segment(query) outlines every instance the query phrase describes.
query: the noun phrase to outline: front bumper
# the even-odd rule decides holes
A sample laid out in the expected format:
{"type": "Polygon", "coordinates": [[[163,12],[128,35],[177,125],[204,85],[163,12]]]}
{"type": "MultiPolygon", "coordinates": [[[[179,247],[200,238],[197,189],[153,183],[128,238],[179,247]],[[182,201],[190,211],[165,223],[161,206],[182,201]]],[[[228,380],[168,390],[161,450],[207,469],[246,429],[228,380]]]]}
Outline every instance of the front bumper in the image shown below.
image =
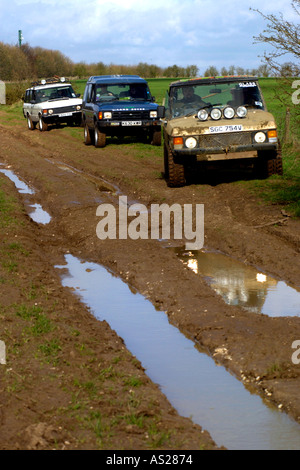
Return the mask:
{"type": "Polygon", "coordinates": [[[81,119],[81,110],[79,111],[74,111],[59,113],[60,112],[46,115],[42,115],[44,122],[49,124],[59,122],[66,122],[70,120],[76,121],[80,121],[81,119]]]}
{"type": "Polygon", "coordinates": [[[197,157],[198,160],[207,161],[227,160],[231,159],[248,158],[257,158],[258,152],[263,151],[268,151],[266,152],[275,151],[278,149],[278,144],[272,143],[266,143],[262,144],[242,145],[235,146],[231,146],[225,149],[222,147],[200,147],[192,149],[185,148],[179,149],[173,149],[173,152],[176,157],[184,159],[186,157],[197,157]]]}
{"type": "Polygon", "coordinates": [[[114,128],[124,129],[123,130],[153,127],[161,127],[161,121],[159,120],[141,120],[137,119],[133,121],[128,120],[124,119],[125,120],[115,120],[117,121],[111,120],[98,120],[97,123],[99,128],[104,128],[104,127],[113,129],[114,128]]]}

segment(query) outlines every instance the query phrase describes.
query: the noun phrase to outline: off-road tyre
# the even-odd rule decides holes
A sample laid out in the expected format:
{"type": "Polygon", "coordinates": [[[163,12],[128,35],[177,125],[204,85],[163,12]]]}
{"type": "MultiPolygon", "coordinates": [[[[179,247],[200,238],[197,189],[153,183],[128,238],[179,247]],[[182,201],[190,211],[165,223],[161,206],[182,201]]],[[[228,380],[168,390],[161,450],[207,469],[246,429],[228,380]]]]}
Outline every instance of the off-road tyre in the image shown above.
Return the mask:
{"type": "Polygon", "coordinates": [[[91,131],[88,126],[87,123],[85,123],[84,128],[84,141],[85,145],[91,145],[93,142],[93,137],[91,131]]]}
{"type": "Polygon", "coordinates": [[[283,175],[283,166],[282,162],[281,149],[279,148],[278,150],[270,153],[266,152],[260,155],[258,155],[258,159],[255,165],[255,170],[257,178],[265,179],[273,175],[283,175]]]}
{"type": "Polygon", "coordinates": [[[31,117],[28,113],[27,117],[27,121],[28,129],[32,131],[33,130],[36,128],[36,123],[33,122],[31,117]]]}
{"type": "Polygon", "coordinates": [[[174,156],[172,150],[166,143],[164,146],[164,173],[166,182],[169,187],[183,187],[186,183],[185,172],[185,168],[183,164],[176,163],[174,160],[174,156]]]}
{"type": "Polygon", "coordinates": [[[101,148],[105,147],[106,143],[106,134],[100,131],[97,125],[98,124],[95,124],[94,135],[94,144],[96,148],[101,148]]]}
{"type": "Polygon", "coordinates": [[[48,124],[44,122],[43,118],[41,117],[43,116],[39,116],[39,130],[42,132],[46,132],[48,129],[48,124]]]}
{"type": "Polygon", "coordinates": [[[161,132],[161,128],[159,127],[160,128],[155,128],[151,131],[150,138],[151,145],[156,146],[161,146],[162,138],[161,132]]]}
{"type": "Polygon", "coordinates": [[[279,157],[272,159],[268,160],[268,168],[267,170],[268,176],[277,175],[283,175],[283,171],[282,158],[280,157],[279,157]]]}

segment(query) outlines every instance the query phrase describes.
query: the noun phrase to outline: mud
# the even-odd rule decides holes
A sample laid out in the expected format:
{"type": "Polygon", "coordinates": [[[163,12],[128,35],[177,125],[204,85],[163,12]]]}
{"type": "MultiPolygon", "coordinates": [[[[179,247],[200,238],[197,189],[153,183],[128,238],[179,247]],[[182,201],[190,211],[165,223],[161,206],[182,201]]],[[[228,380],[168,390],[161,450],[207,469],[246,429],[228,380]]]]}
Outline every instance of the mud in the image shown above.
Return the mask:
{"type": "MultiPolygon", "coordinates": [[[[67,448],[149,448],[149,433],[134,424],[125,424],[120,417],[111,434],[106,429],[98,439],[87,424],[87,409],[75,418],[69,408],[67,421],[63,416],[75,396],[85,393],[83,383],[92,382],[91,377],[99,377],[99,364],[106,365],[119,355],[127,358],[117,363],[124,375],[137,375],[136,366],[119,337],[104,323],[95,320],[67,288],[63,288],[53,266],[62,263],[64,254],[69,252],[83,259],[102,264],[151,301],[155,307],[168,313],[169,321],[239,379],[251,387],[300,423],[300,366],[292,363],[292,343],[300,338],[300,319],[252,314],[239,307],[227,305],[200,276],[188,269],[164,243],[154,240],[99,240],[96,235],[96,208],[102,202],[117,203],[117,188],[131,200],[140,202],[148,206],[153,203],[205,204],[205,247],[221,252],[257,268],[261,272],[296,287],[300,285],[300,264],[299,260],[300,222],[283,214],[280,206],[263,204],[258,195],[250,192],[242,181],[249,179],[249,174],[221,173],[213,177],[200,175],[186,188],[168,189],[162,175],[163,161],[162,150],[125,141],[121,145],[114,139],[104,150],[84,146],[82,129],[54,129],[46,133],[27,131],[25,121],[9,127],[2,113],[0,160],[36,190],[35,199],[52,218],[45,226],[31,222],[24,208],[24,196],[16,194],[14,187],[1,174],[1,183],[19,202],[17,217],[23,220],[23,224],[3,232],[3,246],[8,243],[7,237],[18,238],[31,254],[21,258],[25,269],[16,277],[17,283],[1,284],[3,319],[2,339],[8,346],[8,363],[2,378],[2,395],[0,413],[2,448],[67,448]],[[51,367],[33,359],[31,347],[23,345],[21,327],[11,313],[6,317],[5,313],[24,297],[24,287],[37,282],[49,293],[42,298],[46,305],[57,305],[55,312],[51,310],[57,326],[55,337],[61,341],[60,361],[51,372],[51,367]],[[80,354],[77,339],[70,334],[72,327],[80,331],[80,338],[94,351],[85,369],[85,359],[80,354]],[[40,438],[31,440],[33,426],[40,438]],[[77,373],[91,375],[74,380],[77,373]],[[14,353],[18,349],[23,352],[21,358],[14,353]]],[[[189,420],[178,416],[155,385],[151,383],[143,371],[138,368],[143,385],[134,391],[139,405],[134,409],[147,420],[159,417],[156,426],[164,436],[157,448],[214,448],[214,444],[207,434],[189,420]],[[154,408],[149,412],[150,401],[154,408]]],[[[109,417],[122,415],[129,392],[118,383],[113,392],[106,383],[105,395],[89,397],[91,407],[103,415],[102,421],[106,423],[109,417]]],[[[29,340],[36,345],[37,338],[29,340]]],[[[96,412],[93,416],[94,428],[96,412]]]]}

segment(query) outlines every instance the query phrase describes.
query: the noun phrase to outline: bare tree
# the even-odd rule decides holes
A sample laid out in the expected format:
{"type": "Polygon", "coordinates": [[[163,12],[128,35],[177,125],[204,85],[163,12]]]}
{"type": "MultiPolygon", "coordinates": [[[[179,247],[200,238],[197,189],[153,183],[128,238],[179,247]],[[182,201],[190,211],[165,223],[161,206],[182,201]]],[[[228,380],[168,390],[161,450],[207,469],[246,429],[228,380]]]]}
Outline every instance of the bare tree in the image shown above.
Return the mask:
{"type": "MultiPolygon", "coordinates": [[[[279,74],[280,74],[282,66],[278,64],[278,59],[286,55],[290,55],[296,62],[295,67],[297,67],[298,74],[300,74],[300,67],[299,63],[300,59],[300,25],[284,19],[281,12],[278,17],[272,14],[267,15],[258,10],[250,9],[257,12],[267,21],[267,27],[260,35],[254,38],[256,43],[263,43],[271,45],[273,49],[268,53],[265,52],[264,57],[269,66],[279,74]]],[[[295,13],[300,17],[300,0],[291,0],[291,5],[295,13]]]]}
{"type": "MultiPolygon", "coordinates": [[[[281,112],[278,118],[282,120],[282,124],[284,129],[282,138],[283,142],[294,144],[297,150],[295,161],[299,161],[299,130],[300,108],[298,104],[298,100],[293,100],[292,89],[299,87],[299,81],[294,79],[300,75],[300,24],[285,20],[281,12],[278,17],[272,14],[266,16],[261,11],[250,9],[259,13],[267,22],[267,27],[260,35],[254,38],[255,42],[264,43],[272,46],[271,52],[264,53],[264,60],[275,76],[279,77],[274,97],[283,105],[282,109],[286,108],[286,114],[284,117],[281,112]],[[287,59],[290,61],[282,63],[282,58],[287,59]]],[[[291,5],[295,13],[300,17],[300,0],[291,0],[291,5]]]]}

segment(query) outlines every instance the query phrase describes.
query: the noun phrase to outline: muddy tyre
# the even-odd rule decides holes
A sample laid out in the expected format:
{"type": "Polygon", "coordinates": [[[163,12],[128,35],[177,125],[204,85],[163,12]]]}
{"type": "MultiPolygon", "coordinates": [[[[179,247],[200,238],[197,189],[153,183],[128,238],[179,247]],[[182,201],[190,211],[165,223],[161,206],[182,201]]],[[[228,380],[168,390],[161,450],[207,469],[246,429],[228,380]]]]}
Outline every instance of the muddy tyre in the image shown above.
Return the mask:
{"type": "Polygon", "coordinates": [[[30,130],[34,130],[36,127],[36,123],[33,122],[31,116],[29,115],[27,115],[27,121],[28,129],[30,130]]]}
{"type": "Polygon", "coordinates": [[[101,148],[105,147],[106,143],[106,134],[100,131],[97,125],[95,125],[94,136],[94,144],[96,148],[101,148]]]}
{"type": "Polygon", "coordinates": [[[278,158],[279,157],[272,159],[268,160],[268,165],[267,172],[268,176],[277,175],[283,175],[282,157],[278,158]]]}
{"type": "Polygon", "coordinates": [[[185,169],[183,164],[179,164],[174,161],[174,156],[169,146],[164,145],[164,173],[167,184],[170,187],[183,187],[186,183],[185,173],[185,169]]]}
{"type": "Polygon", "coordinates": [[[283,169],[281,152],[279,149],[277,152],[267,153],[266,152],[258,156],[258,160],[255,166],[255,170],[257,178],[265,179],[273,175],[283,175],[283,169]]]}
{"type": "Polygon", "coordinates": [[[157,129],[155,129],[151,131],[150,140],[151,145],[157,146],[161,146],[162,137],[161,134],[161,129],[160,127],[157,129]]]}
{"type": "Polygon", "coordinates": [[[84,141],[85,145],[91,145],[93,142],[93,137],[91,132],[87,124],[85,122],[84,129],[84,141]]]}
{"type": "Polygon", "coordinates": [[[44,132],[48,130],[48,124],[44,122],[43,118],[41,117],[43,116],[39,116],[39,130],[42,132],[44,132]]]}

